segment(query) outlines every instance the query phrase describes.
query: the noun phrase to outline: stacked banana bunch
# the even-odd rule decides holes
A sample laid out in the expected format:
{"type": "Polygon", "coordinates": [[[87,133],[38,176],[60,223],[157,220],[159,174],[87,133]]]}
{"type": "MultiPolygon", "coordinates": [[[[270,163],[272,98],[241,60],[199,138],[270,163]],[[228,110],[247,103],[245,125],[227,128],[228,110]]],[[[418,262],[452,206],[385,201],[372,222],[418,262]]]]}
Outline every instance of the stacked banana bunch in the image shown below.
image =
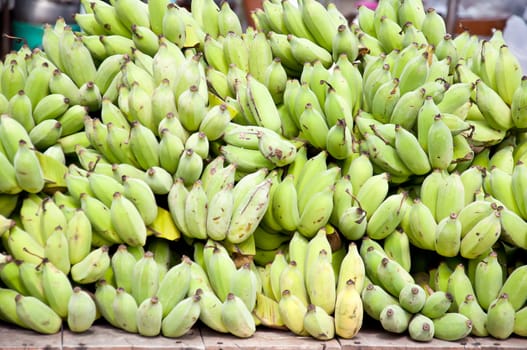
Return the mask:
{"type": "Polygon", "coordinates": [[[81,32],[75,32],[62,18],[44,28],[41,50],[24,47],[7,55],[0,68],[0,319],[42,333],[57,333],[65,321],[73,332],[87,331],[98,318],[124,331],[149,336],[181,337],[199,321],[216,331],[250,338],[260,325],[319,339],[352,338],[359,332],[365,314],[391,333],[407,333],[415,341],[458,340],[468,335],[504,338],[527,335],[525,264],[521,254],[527,247],[527,136],[527,80],[498,30],[486,41],[464,32],[454,37],[446,32],[444,20],[434,9],[424,9],[422,0],[381,0],[374,11],[361,6],[356,23],[350,24],[333,3],[325,6],[314,0],[267,0],[253,13],[254,27],[244,28],[227,1],[218,6],[213,0],[193,0],[190,11],[167,0],[81,0],[85,12],[74,15],[81,32]]]}

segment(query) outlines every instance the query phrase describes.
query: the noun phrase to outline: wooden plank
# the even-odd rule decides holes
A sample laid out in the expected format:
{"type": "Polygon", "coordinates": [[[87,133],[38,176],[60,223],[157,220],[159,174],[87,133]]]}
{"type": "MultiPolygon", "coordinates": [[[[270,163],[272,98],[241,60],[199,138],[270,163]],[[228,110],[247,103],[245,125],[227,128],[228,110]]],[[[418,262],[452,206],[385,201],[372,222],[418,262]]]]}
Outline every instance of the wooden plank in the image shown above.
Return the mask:
{"type": "Polygon", "coordinates": [[[508,350],[527,349],[527,338],[520,337],[513,334],[511,337],[505,340],[501,340],[490,337],[479,337],[474,339],[478,343],[480,350],[503,350],[507,349],[508,350]]]}
{"type": "Polygon", "coordinates": [[[43,349],[50,350],[61,349],[61,336],[60,332],[52,335],[43,335],[30,330],[24,329],[17,326],[2,322],[0,322],[0,350],[13,350],[22,349],[39,350],[43,349]]]}
{"type": "Polygon", "coordinates": [[[453,342],[434,339],[430,342],[418,342],[413,340],[406,334],[400,335],[372,328],[365,329],[363,328],[356,337],[349,339],[339,339],[342,350],[359,350],[363,349],[388,350],[427,349],[440,349],[447,350],[470,349],[479,349],[473,338],[468,337],[459,341],[453,342]]]}
{"type": "Polygon", "coordinates": [[[336,339],[328,341],[322,341],[309,337],[303,337],[297,336],[288,331],[275,330],[259,327],[256,333],[250,338],[242,339],[229,334],[223,334],[207,329],[202,329],[202,334],[204,345],[207,350],[225,350],[238,349],[250,350],[261,349],[284,350],[322,349],[329,350],[341,350],[340,345],[336,339]]]}
{"type": "Polygon", "coordinates": [[[79,334],[64,330],[63,339],[63,349],[92,350],[115,349],[122,350],[165,349],[205,350],[199,329],[192,329],[189,333],[182,337],[178,338],[169,338],[160,336],[154,337],[145,337],[120,330],[107,325],[94,325],[89,331],[79,334]]]}

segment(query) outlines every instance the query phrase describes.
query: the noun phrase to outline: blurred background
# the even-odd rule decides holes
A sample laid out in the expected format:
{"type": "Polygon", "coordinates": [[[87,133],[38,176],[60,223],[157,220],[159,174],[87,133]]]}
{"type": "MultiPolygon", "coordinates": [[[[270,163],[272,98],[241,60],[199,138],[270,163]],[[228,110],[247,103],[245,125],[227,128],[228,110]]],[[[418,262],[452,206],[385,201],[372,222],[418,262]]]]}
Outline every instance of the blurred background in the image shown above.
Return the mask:
{"type": "MultiPolygon", "coordinates": [[[[73,24],[73,13],[82,12],[82,7],[79,0],[0,0],[1,30],[0,57],[4,56],[6,52],[19,47],[21,43],[8,37],[12,36],[25,38],[30,47],[37,47],[40,43],[44,23],[54,23],[57,17],[62,16],[68,23],[73,24]]],[[[424,0],[426,8],[433,7],[446,18],[449,33],[455,33],[467,28],[473,34],[489,37],[493,29],[504,29],[508,20],[512,17],[526,19],[527,0],[424,0]]],[[[263,0],[228,0],[231,6],[238,14],[244,26],[252,24],[250,13],[256,8],[261,6],[263,0]]],[[[358,6],[363,5],[375,8],[376,0],[332,0],[351,22],[355,18],[358,6]]],[[[190,7],[191,0],[172,0],[183,6],[190,7]]],[[[319,0],[326,5],[330,0],[319,0]]]]}

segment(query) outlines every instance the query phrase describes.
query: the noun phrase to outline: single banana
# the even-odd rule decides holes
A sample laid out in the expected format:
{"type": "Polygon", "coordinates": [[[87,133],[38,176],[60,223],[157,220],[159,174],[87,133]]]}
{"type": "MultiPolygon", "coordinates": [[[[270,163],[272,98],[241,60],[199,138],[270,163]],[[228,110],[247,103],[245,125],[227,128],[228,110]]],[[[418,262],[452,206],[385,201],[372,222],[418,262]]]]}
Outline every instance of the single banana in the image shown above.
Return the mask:
{"type": "Polygon", "coordinates": [[[106,246],[102,246],[93,250],[82,260],[71,267],[71,276],[74,282],[85,284],[91,283],[97,281],[102,278],[107,270],[111,265],[111,259],[108,252],[109,248],[106,246]]]}
{"type": "Polygon", "coordinates": [[[335,329],[334,318],[330,315],[322,308],[313,304],[309,304],[303,319],[303,323],[305,331],[315,339],[324,340],[329,340],[333,338],[335,334],[335,329]]]}
{"type": "Polygon", "coordinates": [[[408,328],[412,315],[398,304],[386,305],[381,312],[380,317],[380,321],[383,329],[389,332],[396,333],[401,333],[405,332],[408,328]]]}
{"type": "Polygon", "coordinates": [[[421,313],[426,316],[432,319],[438,318],[445,314],[450,308],[453,301],[453,298],[451,294],[440,290],[437,290],[428,296],[422,309],[421,308],[421,313]]]}
{"type": "Polygon", "coordinates": [[[24,296],[18,293],[15,297],[17,317],[22,321],[25,326],[41,334],[54,334],[58,332],[62,324],[62,319],[47,305],[35,297],[29,296],[24,296]]]}
{"type": "Polygon", "coordinates": [[[514,331],[515,309],[510,300],[507,293],[502,293],[490,304],[487,314],[487,318],[486,329],[491,336],[497,339],[507,339],[514,331]]]}
{"type": "Polygon", "coordinates": [[[352,338],[357,335],[362,326],[363,320],[363,305],[360,293],[361,289],[357,288],[352,279],[348,279],[346,284],[336,296],[335,314],[334,318],[336,335],[347,339],[352,338]]]}
{"type": "Polygon", "coordinates": [[[111,305],[114,317],[115,326],[127,332],[132,333],[137,333],[137,323],[136,318],[138,306],[135,299],[132,295],[121,288],[117,288],[115,296],[111,305]]]}

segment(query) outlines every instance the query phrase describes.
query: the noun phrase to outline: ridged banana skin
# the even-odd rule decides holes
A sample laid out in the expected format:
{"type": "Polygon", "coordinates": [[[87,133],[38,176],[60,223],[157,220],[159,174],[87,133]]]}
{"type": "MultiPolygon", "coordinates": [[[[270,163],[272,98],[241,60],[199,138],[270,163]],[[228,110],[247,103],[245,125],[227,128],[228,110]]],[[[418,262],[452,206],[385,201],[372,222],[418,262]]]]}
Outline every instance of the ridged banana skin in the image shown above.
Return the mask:
{"type": "Polygon", "coordinates": [[[109,248],[106,246],[103,246],[91,251],[86,257],[76,264],[71,267],[71,278],[76,282],[82,284],[86,284],[94,282],[102,278],[107,270],[111,265],[111,259],[108,253],[109,248]]]}
{"type": "Polygon", "coordinates": [[[184,257],[181,262],[171,267],[159,283],[157,294],[159,301],[163,306],[163,317],[165,317],[175,306],[179,302],[184,299],[188,293],[190,284],[191,274],[191,263],[189,257],[184,257]],[[174,284],[179,287],[174,288],[174,284]]]}
{"type": "Polygon", "coordinates": [[[360,291],[356,286],[352,279],[349,279],[344,287],[339,292],[336,297],[335,314],[334,312],[335,332],[337,336],[350,339],[357,335],[362,326],[363,316],[363,306],[360,291]]]}
{"type": "Polygon", "coordinates": [[[340,265],[337,281],[337,296],[341,289],[346,288],[348,283],[347,281],[351,279],[354,283],[355,289],[360,293],[363,289],[366,280],[364,263],[361,257],[356,243],[350,242],[348,246],[348,249],[340,265]]]}
{"type": "Polygon", "coordinates": [[[303,320],[306,313],[307,309],[306,305],[301,301],[299,297],[292,293],[288,290],[284,290],[278,303],[279,311],[281,317],[283,321],[285,326],[293,333],[297,335],[303,336],[308,335],[307,331],[304,328],[303,320]]]}
{"type": "Polygon", "coordinates": [[[208,206],[207,197],[200,180],[197,180],[192,186],[189,191],[188,196],[185,202],[185,226],[187,227],[190,237],[205,239],[207,236],[206,225],[208,206]]]}
{"type": "Polygon", "coordinates": [[[423,175],[429,172],[431,168],[427,154],[419,144],[418,139],[411,133],[405,129],[399,126],[395,126],[395,148],[399,156],[408,168],[409,170],[418,175],[423,175]],[[410,156],[409,152],[404,150],[413,149],[416,151],[410,156]]]}
{"type": "Polygon", "coordinates": [[[513,94],[511,104],[511,116],[516,127],[523,128],[527,126],[527,113],[525,113],[525,105],[527,102],[527,77],[522,77],[520,84],[513,94]]]}
{"type": "Polygon", "coordinates": [[[112,224],[120,238],[126,243],[131,246],[143,246],[145,243],[147,234],[145,225],[141,215],[136,207],[131,200],[128,199],[119,192],[114,192],[112,202],[110,208],[110,212],[112,224]]]}
{"type": "Polygon", "coordinates": [[[62,319],[48,306],[37,298],[30,296],[24,296],[19,294],[15,296],[16,308],[16,313],[18,317],[23,323],[27,327],[41,334],[55,334],[60,330],[62,323],[62,319]]]}
{"type": "Polygon", "coordinates": [[[151,337],[159,335],[161,331],[162,319],[162,314],[163,308],[157,297],[154,297],[144,300],[138,307],[136,316],[137,330],[139,334],[143,336],[147,336],[151,337]]]}
{"type": "Polygon", "coordinates": [[[389,332],[396,333],[400,334],[406,331],[410,322],[412,314],[407,311],[397,304],[392,304],[384,307],[380,315],[380,321],[383,329],[389,332]]]}
{"type": "Polygon", "coordinates": [[[412,318],[408,326],[408,331],[409,337],[413,340],[421,342],[428,342],[433,340],[434,335],[435,331],[433,321],[429,318],[421,314],[415,314],[412,318]]]}
{"type": "Polygon", "coordinates": [[[231,221],[227,235],[227,239],[233,243],[240,243],[244,241],[252,234],[263,217],[269,204],[269,195],[271,184],[271,180],[265,180],[246,194],[232,214],[231,221]]]}
{"type": "Polygon", "coordinates": [[[429,318],[434,319],[439,317],[443,315],[450,309],[453,299],[452,294],[439,290],[436,291],[428,296],[422,309],[421,308],[421,313],[429,318]]]}
{"type": "Polygon", "coordinates": [[[117,288],[115,297],[112,303],[112,307],[114,315],[114,319],[117,327],[127,332],[132,333],[137,333],[137,329],[136,316],[138,307],[136,302],[133,296],[121,288],[117,288]]]}
{"type": "Polygon", "coordinates": [[[388,183],[390,176],[388,173],[385,172],[380,174],[374,175],[364,182],[360,188],[356,190],[354,185],[353,189],[358,192],[356,192],[356,202],[360,203],[361,208],[367,212],[367,218],[370,218],[378,207],[384,200],[388,193],[388,183]]]}
{"type": "Polygon", "coordinates": [[[133,254],[128,251],[128,247],[122,243],[113,254],[111,258],[111,266],[114,274],[115,284],[117,288],[122,288],[130,294],[132,289],[133,275],[134,267],[137,261],[133,254]]]}
{"type": "Polygon", "coordinates": [[[438,339],[450,341],[454,341],[462,339],[469,335],[472,329],[472,323],[469,318],[459,313],[455,312],[450,312],[438,318],[433,319],[434,323],[435,332],[434,337],[438,339]]]}
{"type": "Polygon", "coordinates": [[[474,288],[478,302],[484,310],[487,310],[491,303],[498,297],[504,281],[503,269],[498,260],[498,253],[494,250],[489,253],[490,254],[477,264],[475,269],[474,288]],[[490,281],[494,281],[491,284],[490,281]]]}
{"type": "Polygon", "coordinates": [[[386,306],[391,305],[397,304],[398,300],[380,286],[372,283],[368,283],[363,289],[361,293],[363,304],[364,311],[371,317],[376,320],[380,320],[380,316],[382,311],[386,306]]]}
{"type": "Polygon", "coordinates": [[[132,285],[130,294],[133,296],[136,301],[137,305],[140,305],[144,300],[155,296],[158,291],[159,285],[159,267],[157,263],[154,259],[153,253],[149,251],[144,253],[142,258],[138,260],[134,266],[132,285]]]}
{"type": "Polygon", "coordinates": [[[45,187],[45,181],[43,171],[34,149],[24,140],[20,140],[19,147],[14,156],[13,161],[13,165],[18,185],[24,190],[30,193],[38,193],[45,187]]]}
{"type": "Polygon", "coordinates": [[[18,184],[16,177],[16,172],[14,167],[7,157],[3,152],[0,152],[0,165],[4,170],[2,173],[0,185],[0,192],[4,194],[17,194],[23,191],[21,187],[18,184]]]}
{"type": "Polygon", "coordinates": [[[435,250],[435,234],[437,225],[432,212],[426,204],[420,199],[416,198],[409,209],[408,219],[409,221],[408,228],[406,232],[411,243],[423,249],[430,250],[435,250]]]}
{"type": "Polygon", "coordinates": [[[230,291],[241,299],[244,303],[249,311],[253,311],[255,307],[257,301],[258,283],[257,277],[255,273],[251,268],[249,262],[239,267],[233,275],[232,275],[230,291]]]}
{"type": "Polygon", "coordinates": [[[486,328],[487,318],[487,314],[479,304],[475,296],[469,293],[463,303],[458,306],[458,312],[464,315],[470,319],[472,323],[472,329],[471,334],[475,336],[489,336],[488,332],[486,328]]]}
{"type": "Polygon", "coordinates": [[[453,138],[450,130],[443,120],[441,115],[436,115],[432,124],[428,132],[428,155],[432,168],[447,169],[453,158],[453,138]]]}
{"type": "Polygon", "coordinates": [[[215,331],[222,333],[228,333],[227,329],[223,323],[221,316],[222,303],[215,294],[211,291],[204,291],[198,287],[195,294],[200,296],[200,313],[199,317],[200,321],[215,331]]]}
{"type": "Polygon", "coordinates": [[[391,293],[394,297],[398,297],[402,289],[408,284],[416,283],[413,276],[408,272],[397,262],[387,257],[386,257],[381,260],[381,262],[377,268],[377,277],[384,289],[391,293]]]}
{"type": "Polygon", "coordinates": [[[516,311],[520,309],[524,304],[527,299],[526,293],[523,287],[526,282],[527,284],[527,267],[520,266],[515,269],[509,274],[504,283],[499,293],[500,295],[507,294],[509,300],[513,306],[516,311]]]}
{"type": "Polygon", "coordinates": [[[0,301],[3,306],[2,311],[0,311],[0,319],[5,321],[25,328],[27,327],[18,316],[16,312],[16,305],[15,298],[18,292],[12,289],[8,288],[0,288],[0,301]]]}
{"type": "Polygon", "coordinates": [[[269,270],[270,278],[269,276],[271,289],[272,294],[271,297],[278,301],[280,300],[281,294],[280,282],[282,273],[288,266],[287,259],[285,255],[285,252],[279,249],[275,254],[270,264],[269,270]]]}
{"type": "Polygon", "coordinates": [[[500,211],[493,211],[493,212],[474,226],[461,240],[460,251],[461,256],[471,259],[476,257],[484,253],[494,245],[494,244],[499,238],[501,232],[500,211]]]}
{"type": "Polygon", "coordinates": [[[461,241],[461,232],[462,228],[461,223],[457,218],[457,214],[451,212],[450,216],[444,218],[438,222],[436,229],[435,250],[439,255],[447,257],[453,257],[458,255],[460,247],[461,241]]]}
{"type": "Polygon", "coordinates": [[[457,310],[460,304],[464,302],[467,295],[475,295],[473,287],[467,274],[466,273],[464,264],[459,263],[452,272],[448,279],[447,288],[447,293],[451,294],[453,298],[453,305],[455,310],[457,310]]]}
{"type": "Polygon", "coordinates": [[[42,268],[42,284],[47,303],[62,319],[66,319],[68,315],[68,302],[73,293],[73,287],[67,275],[52,264],[51,262],[44,260],[44,265],[42,268]]]}
{"type": "Polygon", "coordinates": [[[331,262],[331,255],[324,249],[319,251],[318,256],[317,256],[305,266],[305,280],[307,293],[309,297],[310,302],[320,307],[329,314],[333,313],[335,307],[336,293],[336,283],[335,276],[331,262]],[[320,278],[325,280],[327,282],[323,284],[318,283],[320,278]]]}
{"type": "Polygon", "coordinates": [[[425,291],[420,285],[416,284],[406,284],[401,291],[398,297],[400,306],[410,313],[415,314],[421,311],[426,301],[427,296],[425,291]]]}
{"type": "Polygon", "coordinates": [[[507,293],[501,293],[497,299],[491,303],[487,312],[487,322],[486,327],[489,334],[496,339],[507,339],[514,331],[514,323],[516,310],[510,301],[507,293]]]}
{"type": "Polygon", "coordinates": [[[310,335],[316,339],[323,340],[329,340],[334,338],[335,334],[335,329],[334,318],[330,315],[324,311],[324,309],[313,304],[309,304],[303,320],[304,328],[307,332],[310,335]]]}
{"type": "Polygon", "coordinates": [[[37,264],[41,263],[41,259],[44,255],[44,247],[28,233],[19,226],[15,225],[9,231],[9,233],[5,233],[3,238],[7,238],[7,243],[3,240],[5,247],[10,255],[17,259],[37,264]]]}
{"type": "Polygon", "coordinates": [[[366,231],[369,237],[378,240],[386,238],[390,234],[391,234],[400,223],[407,207],[404,205],[407,195],[406,191],[401,193],[388,196],[377,208],[369,218],[366,231]]]}
{"type": "Polygon", "coordinates": [[[241,299],[232,293],[228,293],[227,297],[223,303],[221,312],[222,320],[227,330],[234,335],[241,338],[246,338],[250,337],[255,333],[256,329],[254,318],[241,299]]]}
{"type": "Polygon", "coordinates": [[[337,32],[338,25],[331,18],[326,7],[319,3],[318,2],[309,0],[304,2],[301,7],[303,20],[306,26],[318,45],[323,47],[330,52],[332,52],[333,43],[333,39],[337,32]]]}
{"type": "Polygon", "coordinates": [[[67,323],[69,330],[76,333],[81,333],[90,329],[96,319],[97,313],[97,307],[92,297],[84,290],[77,286],[73,289],[73,293],[68,302],[67,323]]]}
{"type": "Polygon", "coordinates": [[[0,275],[6,286],[24,295],[30,295],[48,304],[44,293],[44,291],[42,276],[42,270],[40,266],[29,262],[13,261],[7,264],[2,270],[0,275]],[[15,271],[9,271],[14,269],[15,271]]]}

